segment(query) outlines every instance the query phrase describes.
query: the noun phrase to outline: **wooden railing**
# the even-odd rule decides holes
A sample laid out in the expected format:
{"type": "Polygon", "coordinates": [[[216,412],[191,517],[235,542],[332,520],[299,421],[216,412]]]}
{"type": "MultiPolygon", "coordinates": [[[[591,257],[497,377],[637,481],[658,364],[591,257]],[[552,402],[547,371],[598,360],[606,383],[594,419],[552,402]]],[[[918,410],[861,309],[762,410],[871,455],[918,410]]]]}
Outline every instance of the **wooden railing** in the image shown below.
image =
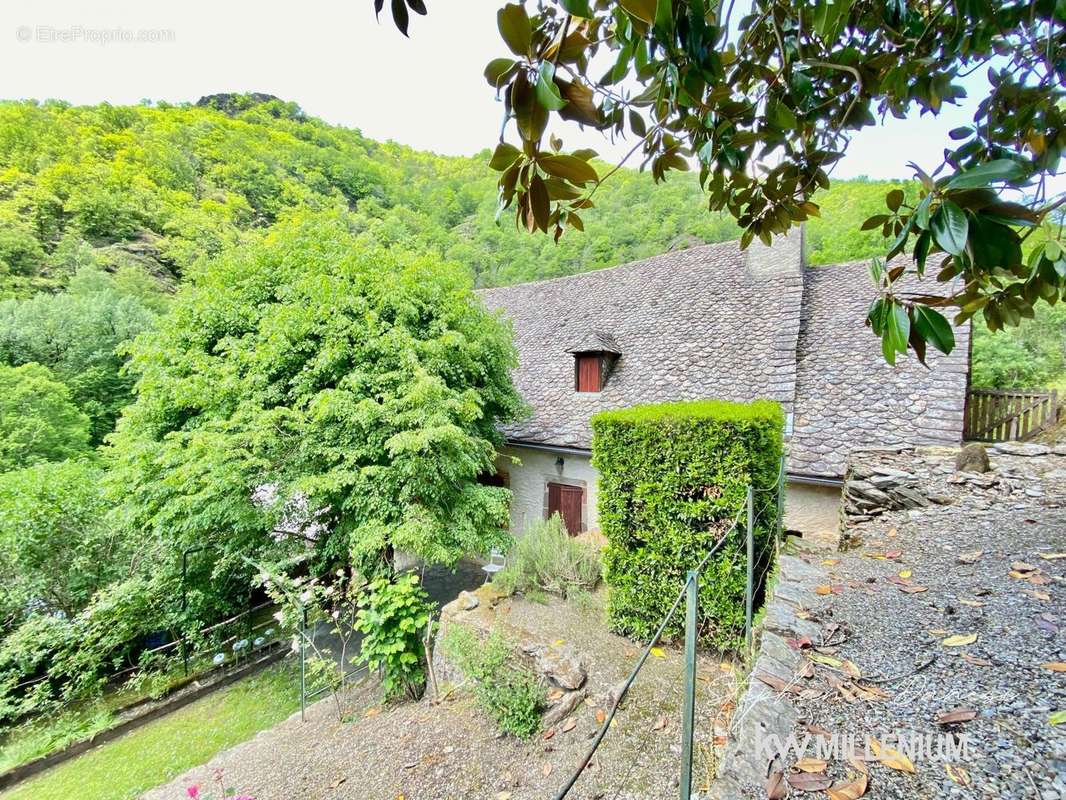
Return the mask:
{"type": "Polygon", "coordinates": [[[1055,424],[1058,416],[1057,394],[1055,390],[1014,390],[970,389],[967,397],[964,432],[964,439],[974,441],[991,441],[1025,440],[1033,437],[1055,424]]]}

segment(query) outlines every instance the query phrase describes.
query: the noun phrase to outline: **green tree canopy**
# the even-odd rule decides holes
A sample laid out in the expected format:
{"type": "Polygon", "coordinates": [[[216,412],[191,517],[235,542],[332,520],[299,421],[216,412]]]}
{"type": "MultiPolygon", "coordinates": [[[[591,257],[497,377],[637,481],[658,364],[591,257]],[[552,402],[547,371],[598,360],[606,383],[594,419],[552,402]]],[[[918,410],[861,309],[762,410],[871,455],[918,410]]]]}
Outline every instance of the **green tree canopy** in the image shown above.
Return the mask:
{"type": "Polygon", "coordinates": [[[230,554],[261,554],[273,540],[310,540],[325,558],[351,558],[368,571],[399,549],[435,562],[452,563],[465,553],[485,551],[505,538],[508,492],[477,483],[479,474],[492,469],[499,421],[512,418],[521,406],[508,372],[517,363],[508,328],[478,304],[460,267],[378,246],[371,237],[351,233],[342,215],[298,216],[278,225],[266,237],[216,258],[177,294],[172,310],[156,329],[135,342],[131,366],[137,377],[137,401],[125,411],[113,441],[113,484],[123,500],[128,525],[170,542],[170,552],[201,543],[230,554]]]}
{"type": "Polygon", "coordinates": [[[104,524],[106,505],[102,492],[103,469],[88,460],[69,460],[55,463],[46,463],[0,474],[0,583],[4,585],[3,606],[0,610],[0,629],[32,608],[42,612],[62,611],[71,618],[85,607],[95,592],[129,570],[130,564],[120,539],[104,524]]]}
{"type": "Polygon", "coordinates": [[[146,283],[146,277],[128,268],[114,278],[93,267],[84,267],[72,279],[66,291],[59,294],[39,294],[29,299],[0,301],[0,361],[12,365],[36,362],[46,366],[70,389],[73,402],[91,419],[91,441],[97,445],[111,432],[119,412],[131,399],[132,378],[122,374],[124,359],[121,347],[154,323],[161,296],[154,282],[146,283]]]}
{"type": "Polygon", "coordinates": [[[0,366],[0,473],[48,461],[58,461],[84,452],[89,448],[90,420],[73,402],[70,390],[63,384],[57,381],[47,368],[34,362],[17,367],[0,366]]]}

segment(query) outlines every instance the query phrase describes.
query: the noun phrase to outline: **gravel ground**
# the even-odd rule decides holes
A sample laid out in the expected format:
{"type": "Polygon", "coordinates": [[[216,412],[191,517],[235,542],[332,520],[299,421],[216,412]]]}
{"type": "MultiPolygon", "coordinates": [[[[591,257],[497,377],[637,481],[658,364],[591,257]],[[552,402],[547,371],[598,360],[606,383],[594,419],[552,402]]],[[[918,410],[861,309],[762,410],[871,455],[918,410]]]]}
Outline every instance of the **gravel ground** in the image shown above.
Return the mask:
{"type": "MultiPolygon", "coordinates": [[[[309,708],[307,723],[298,715],[144,796],[148,800],[180,800],[191,783],[206,783],[213,769],[223,768],[229,785],[260,800],[429,799],[530,800],[552,796],[581,759],[598,727],[597,711],[606,707],[606,693],[623,679],[638,655],[638,645],[604,630],[602,591],[578,606],[554,600],[546,604],[504,600],[495,611],[512,633],[524,632],[552,642],[566,641],[580,653],[588,671],[588,699],[571,715],[576,724],[570,731],[562,724],[548,740],[541,736],[529,743],[495,735],[494,728],[461,686],[439,705],[425,701],[381,708],[376,684],[361,684],[345,695],[346,722],[340,722],[330,699],[309,708]]],[[[674,796],[679,759],[682,661],[680,651],[666,646],[661,657],[651,657],[620,710],[597,755],[570,795],[577,800],[674,796]]],[[[734,665],[703,655],[698,662],[697,739],[694,786],[708,785],[726,729],[736,685],[734,665]]]]}
{"type": "MultiPolygon", "coordinates": [[[[799,678],[795,702],[802,719],[796,734],[827,732],[857,737],[861,751],[868,735],[888,744],[892,732],[930,736],[931,748],[910,753],[913,773],[868,760],[868,798],[1033,798],[1040,800],[1066,800],[1066,723],[1051,725],[1050,715],[1066,709],[1066,674],[1041,665],[1066,662],[1066,558],[1046,558],[1066,551],[1066,457],[1025,458],[992,454],[994,472],[981,476],[955,475],[950,458],[929,456],[921,468],[940,505],[889,513],[859,527],[859,544],[848,552],[808,558],[827,572],[819,603],[806,610],[821,625],[825,647],[813,648],[805,641],[791,642],[812,657],[813,677],[799,678]],[[946,733],[967,741],[965,754],[938,751],[934,736],[946,733]],[[974,712],[974,719],[938,725],[937,717],[956,708],[974,712]],[[886,695],[863,697],[857,686],[886,695]],[[848,675],[852,663],[863,676],[848,675]]],[[[854,765],[831,758],[826,772],[838,782],[860,776],[854,765]]]]}

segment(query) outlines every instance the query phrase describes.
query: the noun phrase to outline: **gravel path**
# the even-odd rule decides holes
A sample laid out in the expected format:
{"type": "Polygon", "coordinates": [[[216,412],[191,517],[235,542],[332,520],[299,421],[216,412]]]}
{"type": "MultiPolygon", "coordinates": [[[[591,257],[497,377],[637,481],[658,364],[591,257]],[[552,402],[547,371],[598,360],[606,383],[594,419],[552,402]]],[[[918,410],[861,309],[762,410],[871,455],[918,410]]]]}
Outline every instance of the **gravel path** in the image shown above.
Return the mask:
{"type": "Polygon", "coordinates": [[[955,473],[949,456],[925,455],[923,463],[905,465],[923,476],[923,489],[938,499],[927,508],[887,513],[859,527],[857,547],[845,553],[807,557],[827,572],[819,601],[805,612],[822,625],[823,642],[793,641],[813,663],[789,690],[801,717],[797,735],[830,733],[856,737],[861,751],[867,736],[889,745],[894,731],[907,737],[896,749],[911,757],[913,773],[875,760],[856,765],[832,757],[826,771],[837,785],[850,779],[862,781],[858,767],[866,766],[869,798],[1019,798],[1066,800],[1066,721],[1054,726],[1049,719],[1066,708],[1066,656],[1066,456],[1025,458],[992,454],[993,472],[981,476],[955,473]],[[958,750],[938,749],[938,734],[952,734],[958,750]],[[961,721],[938,725],[937,717],[953,710],[961,721]]]}

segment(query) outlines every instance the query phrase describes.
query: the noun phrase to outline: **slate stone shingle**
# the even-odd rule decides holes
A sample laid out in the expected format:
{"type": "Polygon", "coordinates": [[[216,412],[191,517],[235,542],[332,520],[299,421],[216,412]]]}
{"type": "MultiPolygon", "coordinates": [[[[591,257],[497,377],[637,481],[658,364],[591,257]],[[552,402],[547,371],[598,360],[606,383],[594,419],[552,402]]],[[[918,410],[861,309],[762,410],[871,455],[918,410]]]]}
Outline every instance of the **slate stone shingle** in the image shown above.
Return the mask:
{"type": "Polygon", "coordinates": [[[563,278],[479,291],[486,305],[512,321],[520,362],[515,384],[533,410],[529,418],[503,428],[509,441],[587,449],[591,443],[590,417],[600,410],[665,401],[708,398],[745,401],[760,397],[777,400],[795,418],[788,467],[790,473],[839,478],[848,452],[857,445],[957,441],[961,438],[967,367],[968,330],[956,330],[958,345],[950,357],[930,357],[931,371],[909,358],[894,369],[882,361],[877,340],[862,326],[874,290],[861,263],[802,269],[800,237],[794,235],[766,248],[756,243],[743,253],[735,242],[698,247],[616,267],[563,278]],[[608,342],[621,352],[601,393],[575,393],[573,351],[588,342],[608,342]]]}

